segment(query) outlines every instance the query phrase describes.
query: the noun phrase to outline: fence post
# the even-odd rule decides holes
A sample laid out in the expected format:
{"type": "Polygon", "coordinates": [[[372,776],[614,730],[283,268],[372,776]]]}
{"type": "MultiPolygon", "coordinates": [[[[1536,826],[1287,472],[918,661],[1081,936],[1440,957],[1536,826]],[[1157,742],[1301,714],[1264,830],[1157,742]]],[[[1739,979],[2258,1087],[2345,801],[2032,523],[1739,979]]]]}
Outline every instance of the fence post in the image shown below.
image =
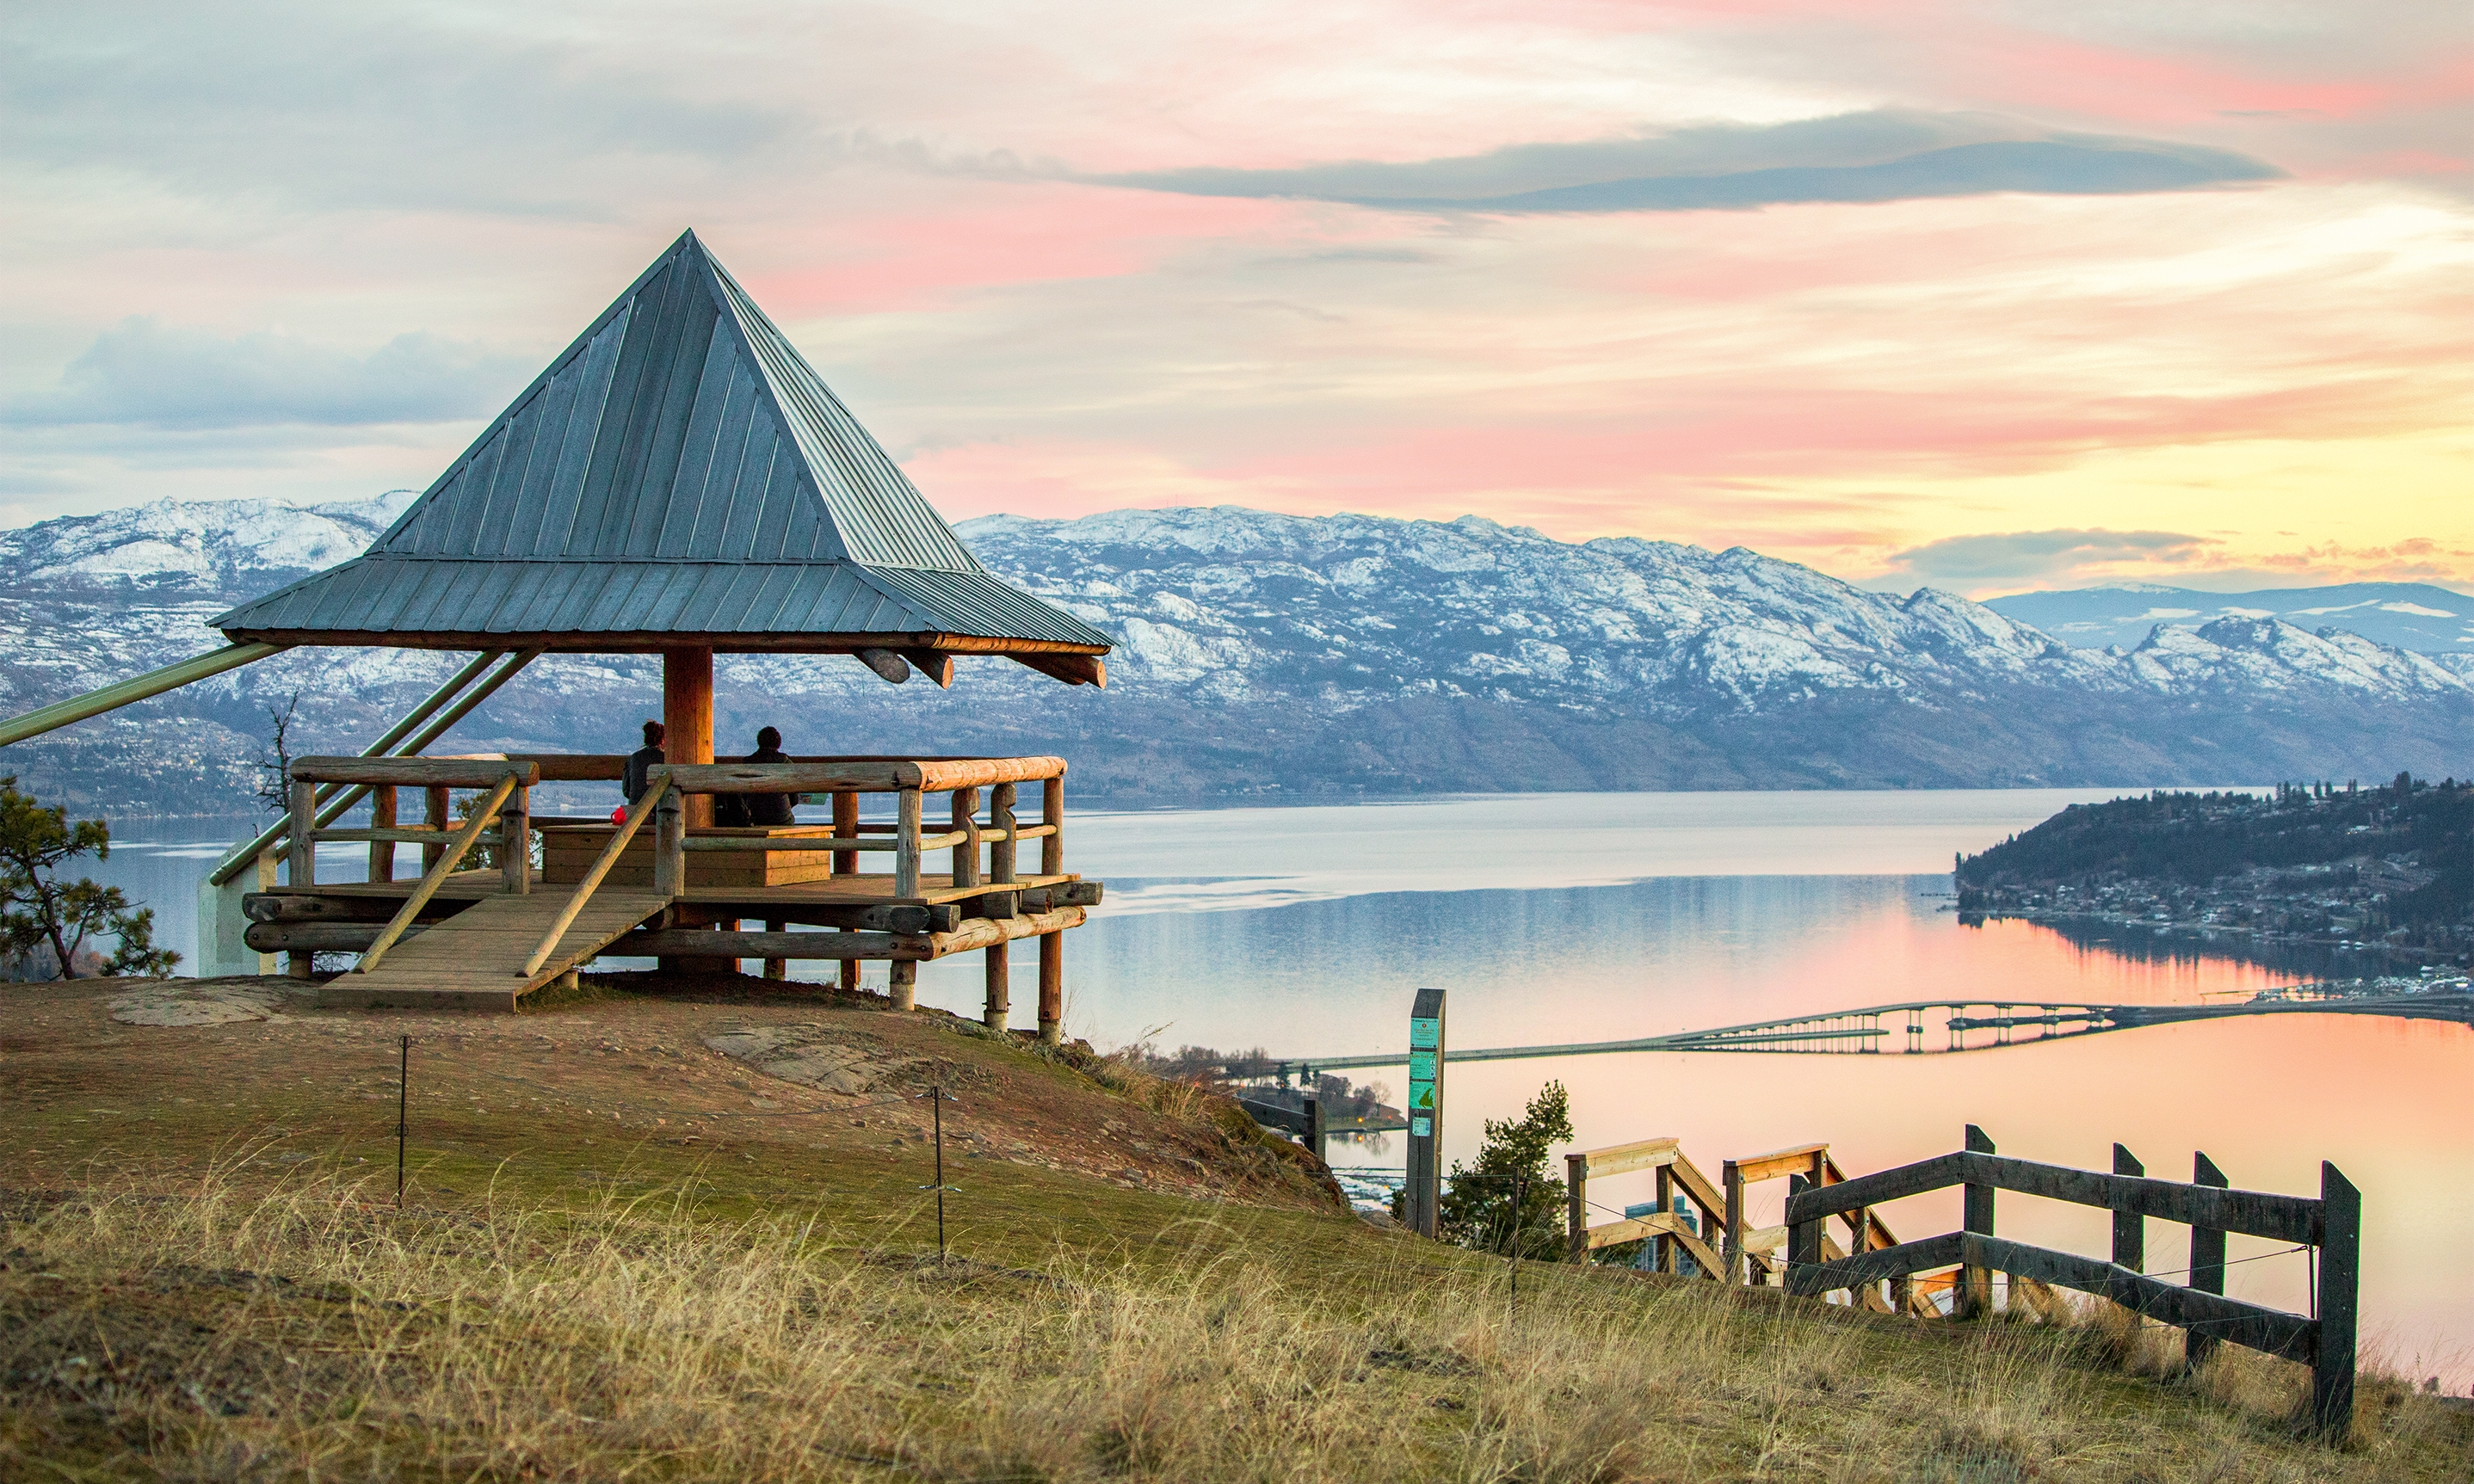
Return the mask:
{"type": "Polygon", "coordinates": [[[896,898],[908,900],[916,898],[920,891],[921,847],[923,805],[921,789],[910,788],[898,791],[893,893],[896,898]]]}
{"type": "Polygon", "coordinates": [[[1722,1281],[1730,1284],[1740,1284],[1748,1281],[1742,1251],[1743,1230],[1743,1184],[1737,1161],[1730,1159],[1722,1162],[1722,1193],[1724,1201],[1724,1238],[1721,1257],[1728,1267],[1722,1281]]]}
{"type": "MultiPolygon", "coordinates": [[[[1655,1188],[1658,1209],[1663,1215],[1681,1215],[1681,1204],[1672,1194],[1673,1178],[1671,1165],[1662,1163],[1656,1168],[1655,1188]]],[[[1671,1235],[1660,1234],[1654,1238],[1654,1271],[1665,1274],[1677,1273],[1676,1256],[1679,1245],[1671,1235]]]]}
{"type": "Polygon", "coordinates": [[[531,876],[528,787],[519,784],[500,807],[497,827],[502,841],[499,849],[503,890],[509,895],[528,895],[531,889],[531,876]]]}
{"type": "MultiPolygon", "coordinates": [[[[2195,1226],[2191,1231],[2188,1286],[2196,1291],[2221,1295],[2224,1290],[2225,1234],[2222,1231],[2195,1226]]],[[[2212,1354],[2219,1343],[2217,1337],[2196,1328],[2185,1331],[2185,1372],[2197,1370],[2212,1354]]],[[[2195,1153],[2193,1185],[2227,1189],[2230,1181],[2202,1151],[2195,1153]]]]}
{"type": "Polygon", "coordinates": [[[1567,1250],[1570,1260],[1577,1262],[1586,1260],[1588,1246],[1586,1198],[1588,1161],[1585,1154],[1573,1153],[1565,1155],[1567,1169],[1567,1250]]]}
{"type": "Polygon", "coordinates": [[[1307,1144],[1317,1161],[1327,1166],[1327,1137],[1322,1100],[1319,1095],[1308,1095],[1304,1100],[1304,1113],[1308,1124],[1307,1144]]]}
{"type": "MultiPolygon", "coordinates": [[[[1818,1266],[1822,1259],[1821,1246],[1826,1218],[1815,1218],[1792,1223],[1789,1227],[1784,1281],[1786,1288],[1792,1291],[1798,1267],[1818,1266]]],[[[1819,1187],[1816,1180],[1801,1174],[1789,1175],[1789,1203],[1798,1194],[1819,1187]]]]}
{"type": "MultiPolygon", "coordinates": [[[[1963,1264],[1959,1282],[1953,1292],[1953,1319],[1971,1319],[1988,1314],[1991,1307],[1991,1273],[1986,1267],[1974,1263],[1963,1264]]],[[[1995,1232],[1995,1186],[1966,1183],[1963,1187],[1963,1231],[1969,1233],[1989,1236],[1995,1232]]],[[[1964,1146],[1969,1153],[1996,1154],[1995,1142],[1978,1127],[1970,1123],[1965,1129],[1964,1146]]]]}
{"type": "Polygon", "coordinates": [[[2313,1381],[2313,1424],[2330,1443],[2341,1444],[2350,1433],[2354,1408],[2361,1219],[2361,1192],[2331,1163],[2322,1161],[2322,1232],[2316,1299],[2318,1331],[2313,1381]]]}
{"type": "Polygon", "coordinates": [[[1064,870],[1064,853],[1062,832],[1064,826],[1064,779],[1060,775],[1043,779],[1042,807],[1042,822],[1052,831],[1042,840],[1040,873],[1044,875],[1060,874],[1064,870]]]}
{"type": "MultiPolygon", "coordinates": [[[[2136,1212],[2125,1211],[2117,1208],[2111,1213],[2112,1262],[2138,1273],[2145,1270],[2144,1231],[2145,1218],[2136,1212]]],[[[2118,1176],[2145,1177],[2145,1165],[2121,1142],[2113,1144],[2113,1173],[2118,1176]]]]}
{"type": "Polygon", "coordinates": [[[654,809],[653,888],[667,898],[674,898],[685,886],[685,833],[682,799],[679,790],[664,781],[662,795],[654,809]]]}
{"type": "MultiPolygon", "coordinates": [[[[370,788],[372,829],[391,829],[398,826],[398,793],[395,785],[381,784],[370,788]]],[[[367,879],[372,882],[391,882],[394,878],[394,861],[397,846],[393,841],[375,841],[370,844],[367,879]]]]}

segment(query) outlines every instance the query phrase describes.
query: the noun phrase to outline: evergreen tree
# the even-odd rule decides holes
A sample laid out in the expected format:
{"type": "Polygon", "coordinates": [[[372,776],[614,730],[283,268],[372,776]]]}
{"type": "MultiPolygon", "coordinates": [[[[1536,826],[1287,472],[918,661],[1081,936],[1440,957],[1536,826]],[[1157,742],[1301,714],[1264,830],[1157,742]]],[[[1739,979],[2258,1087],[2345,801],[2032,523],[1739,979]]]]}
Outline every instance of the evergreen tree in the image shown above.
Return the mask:
{"type": "Polygon", "coordinates": [[[102,886],[87,878],[63,883],[54,874],[61,864],[85,854],[109,858],[109,827],[100,819],[69,823],[63,807],[45,807],[17,789],[14,776],[0,777],[0,951],[22,961],[47,947],[56,961],[58,977],[76,977],[79,957],[90,937],[100,934],[115,939],[117,946],[104,972],[154,976],[169,973],[182,956],[152,945],[153,913],[131,902],[119,888],[102,886]]]}
{"type": "MultiPolygon", "coordinates": [[[[1535,1260],[1560,1260],[1565,1256],[1564,1182],[1550,1173],[1548,1157],[1551,1146],[1573,1138],[1566,1090],[1559,1081],[1548,1083],[1528,1104],[1522,1118],[1485,1121],[1483,1142],[1473,1164],[1454,1163],[1438,1205],[1440,1235],[1465,1247],[1535,1260]]],[[[1395,1198],[1395,1216],[1402,1214],[1403,1200],[1395,1198]]]]}

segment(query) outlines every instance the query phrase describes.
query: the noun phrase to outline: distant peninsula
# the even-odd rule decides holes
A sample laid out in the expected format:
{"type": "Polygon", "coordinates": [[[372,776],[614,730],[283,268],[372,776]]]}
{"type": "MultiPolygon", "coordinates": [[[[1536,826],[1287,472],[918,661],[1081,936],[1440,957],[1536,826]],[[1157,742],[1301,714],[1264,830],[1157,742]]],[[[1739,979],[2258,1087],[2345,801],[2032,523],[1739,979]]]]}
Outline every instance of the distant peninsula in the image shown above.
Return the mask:
{"type": "Polygon", "coordinates": [[[2158,792],[2069,809],[1955,865],[1962,916],[2095,920],[2119,925],[2234,935],[2261,942],[2371,950],[2390,964],[2416,960],[2436,969],[2474,962],[2474,782],[2419,780],[2402,773],[2384,785],[2280,785],[2270,794],[2158,792]]]}

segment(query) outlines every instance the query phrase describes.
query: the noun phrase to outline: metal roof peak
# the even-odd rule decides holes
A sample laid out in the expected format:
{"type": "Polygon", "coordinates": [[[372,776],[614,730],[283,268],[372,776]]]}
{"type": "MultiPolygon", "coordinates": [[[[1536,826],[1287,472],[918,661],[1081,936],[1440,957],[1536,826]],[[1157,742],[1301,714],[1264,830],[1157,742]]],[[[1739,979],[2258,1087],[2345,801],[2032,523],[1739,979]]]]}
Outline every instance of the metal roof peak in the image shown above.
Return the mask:
{"type": "Polygon", "coordinates": [[[1110,641],[1072,616],[992,577],[691,227],[682,233],[486,430],[362,557],[216,618],[226,634],[317,634],[325,643],[416,643],[447,634],[732,634],[784,639],[810,634],[937,633],[1104,651],[1110,641]],[[935,582],[902,581],[903,572],[937,575],[935,582]]]}

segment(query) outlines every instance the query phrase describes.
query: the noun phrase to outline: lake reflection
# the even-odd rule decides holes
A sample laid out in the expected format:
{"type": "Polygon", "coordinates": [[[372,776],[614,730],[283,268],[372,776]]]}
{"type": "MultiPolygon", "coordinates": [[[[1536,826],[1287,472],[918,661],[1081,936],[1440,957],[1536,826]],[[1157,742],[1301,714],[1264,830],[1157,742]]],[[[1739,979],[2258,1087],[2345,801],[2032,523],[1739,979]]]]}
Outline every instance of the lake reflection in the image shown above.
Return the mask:
{"type": "MultiPolygon", "coordinates": [[[[1072,816],[1069,867],[1108,882],[1107,903],[1068,939],[1068,1031],[1107,1048],[1139,1038],[1303,1056],[1399,1050],[1414,988],[1447,988],[1450,1043],[1463,1047],[1616,1040],[1782,1015],[1943,997],[2184,1003],[2341,968],[2301,958],[2248,962],[2239,943],[2050,929],[2017,922],[1964,926],[1950,910],[1950,861],[2078,802],[2121,790],[1859,794],[1530,796],[1404,804],[1072,816]]],[[[2474,1221],[2474,1186],[2452,1176],[2474,1156],[2474,1031],[2456,1025],[2312,1015],[2151,1028],[2039,1046],[1935,1057],[1638,1053],[1452,1065],[1446,1082],[1445,1153],[1467,1159],[1485,1118],[1514,1115],[1546,1079],[1567,1084],[1581,1148],[1672,1134],[1713,1175],[1721,1159],[1823,1138],[1853,1173],[1952,1150],[1974,1121],[2010,1154],[2101,1169],[2122,1139],[2159,1176],[2188,1179],[2193,1150],[2203,1149],[2241,1185],[2316,1194],[2320,1159],[2339,1163],[2364,1190],[2365,1343],[2413,1373],[2474,1381],[2460,1349],[2474,1329],[2474,1279],[2435,1257],[2474,1221]]],[[[133,826],[102,876],[126,880],[158,907],[161,942],[187,949],[206,850],[177,847],[212,834],[133,826]]],[[[2003,1194],[2001,1233],[2098,1257],[2107,1251],[2104,1214],[2003,1194]]],[[[2242,1262],[2272,1248],[2234,1237],[2228,1292],[2293,1308],[2303,1304],[2308,1272],[2300,1256],[2242,1262]]],[[[974,955],[923,968],[921,1000],[977,1017],[981,968],[974,955]]],[[[1955,1227],[1952,1191],[1884,1210],[1903,1236],[1955,1227]]],[[[2147,1238],[2150,1272],[2186,1266],[2187,1233],[2155,1221],[2147,1238]]],[[[1020,944],[1014,974],[1018,1024],[1030,1020],[1035,958],[1020,944]]],[[[1648,1198],[1645,1174],[1592,1185],[1608,1207],[1648,1198]]],[[[1754,1223],[1775,1221],[1783,1184],[1754,1189],[1754,1223]]],[[[1335,1159],[1397,1162],[1397,1146],[1335,1159]]],[[[1401,1087],[1398,1070],[1353,1074],[1401,1087]]]]}

